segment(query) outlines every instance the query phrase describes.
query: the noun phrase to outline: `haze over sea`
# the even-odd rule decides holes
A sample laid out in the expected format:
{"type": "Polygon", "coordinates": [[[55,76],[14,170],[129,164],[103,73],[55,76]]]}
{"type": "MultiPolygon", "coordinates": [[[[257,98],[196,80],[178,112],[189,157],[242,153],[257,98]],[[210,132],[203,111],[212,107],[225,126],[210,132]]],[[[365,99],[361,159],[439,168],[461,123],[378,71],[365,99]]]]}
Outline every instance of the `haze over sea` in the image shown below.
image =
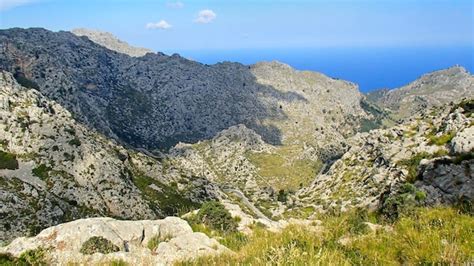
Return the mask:
{"type": "Polygon", "coordinates": [[[382,88],[395,88],[405,85],[426,73],[458,65],[462,66],[472,73],[474,65],[473,61],[474,47],[423,47],[409,48],[405,47],[389,48],[355,48],[283,49],[253,49],[231,50],[202,50],[196,51],[190,50],[180,51],[181,55],[203,63],[210,64],[225,61],[233,61],[245,64],[251,64],[261,61],[270,61],[275,60],[286,63],[299,70],[308,70],[320,72],[332,77],[351,81],[359,85],[361,92],[367,92],[382,88]]]}

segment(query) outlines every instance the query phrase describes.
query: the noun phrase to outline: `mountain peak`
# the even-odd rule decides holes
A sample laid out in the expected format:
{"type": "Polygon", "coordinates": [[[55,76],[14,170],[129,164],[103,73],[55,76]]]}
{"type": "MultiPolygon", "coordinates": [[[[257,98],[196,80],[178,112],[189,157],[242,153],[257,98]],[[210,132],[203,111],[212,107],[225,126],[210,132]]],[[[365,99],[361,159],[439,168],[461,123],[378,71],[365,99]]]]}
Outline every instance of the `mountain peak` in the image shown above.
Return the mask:
{"type": "Polygon", "coordinates": [[[94,29],[78,28],[70,31],[74,34],[78,36],[84,36],[88,38],[92,41],[111,50],[121,53],[126,54],[133,57],[138,57],[146,55],[148,53],[152,53],[153,51],[145,48],[137,47],[132,46],[125,42],[119,39],[111,33],[98,30],[94,29]]]}

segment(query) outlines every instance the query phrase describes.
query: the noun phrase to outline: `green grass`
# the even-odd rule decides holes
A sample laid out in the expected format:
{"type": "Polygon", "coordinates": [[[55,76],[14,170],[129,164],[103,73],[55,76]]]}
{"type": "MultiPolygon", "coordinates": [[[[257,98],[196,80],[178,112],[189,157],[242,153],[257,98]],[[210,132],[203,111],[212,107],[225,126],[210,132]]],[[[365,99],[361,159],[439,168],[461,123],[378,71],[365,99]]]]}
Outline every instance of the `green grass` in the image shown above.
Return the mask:
{"type": "Polygon", "coordinates": [[[359,224],[371,218],[359,213],[355,212],[338,216],[323,217],[323,229],[318,232],[312,231],[303,226],[291,226],[278,233],[273,233],[263,229],[256,228],[244,246],[234,253],[229,253],[214,257],[205,257],[192,261],[183,262],[177,265],[401,265],[431,265],[460,264],[472,262],[472,250],[474,250],[474,235],[471,230],[474,226],[474,217],[462,214],[451,208],[418,208],[409,216],[405,216],[390,225],[394,230],[380,230],[375,233],[371,233],[366,230],[354,232],[354,223],[359,224]],[[349,237],[351,241],[343,246],[339,241],[342,237],[349,237]]]}
{"type": "Polygon", "coordinates": [[[449,144],[456,134],[456,132],[452,131],[450,132],[449,132],[440,136],[432,135],[428,135],[428,137],[427,137],[429,141],[427,142],[431,145],[435,145],[442,146],[447,144],[448,142],[449,144]]]}
{"type": "Polygon", "coordinates": [[[18,162],[16,158],[16,155],[14,154],[2,151],[0,151],[0,169],[6,169],[13,170],[18,169],[18,162]]]}
{"type": "Polygon", "coordinates": [[[158,246],[161,242],[165,242],[170,240],[172,238],[168,235],[162,235],[158,234],[154,236],[148,241],[147,246],[150,250],[154,251],[158,246]]]}
{"type": "Polygon", "coordinates": [[[318,161],[317,162],[306,159],[300,159],[297,157],[301,155],[301,147],[297,146],[283,146],[277,148],[273,153],[265,153],[249,152],[246,155],[250,162],[258,168],[258,174],[265,179],[265,182],[271,185],[276,190],[284,189],[287,190],[297,190],[302,185],[306,185],[312,181],[314,177],[322,167],[322,163],[318,161]]]}

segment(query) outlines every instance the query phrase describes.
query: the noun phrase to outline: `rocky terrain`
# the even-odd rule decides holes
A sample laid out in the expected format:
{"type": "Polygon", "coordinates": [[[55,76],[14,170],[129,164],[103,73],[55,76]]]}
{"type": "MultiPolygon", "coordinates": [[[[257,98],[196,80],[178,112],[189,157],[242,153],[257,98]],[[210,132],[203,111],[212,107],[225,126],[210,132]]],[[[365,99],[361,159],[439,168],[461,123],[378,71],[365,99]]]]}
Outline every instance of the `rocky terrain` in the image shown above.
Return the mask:
{"type": "Polygon", "coordinates": [[[111,50],[121,53],[126,54],[133,57],[138,57],[146,55],[148,53],[154,53],[150,50],[145,48],[134,47],[125,42],[120,40],[110,33],[97,30],[93,30],[84,28],[79,28],[71,30],[72,33],[78,36],[84,36],[96,43],[105,47],[111,50]]]}
{"type": "Polygon", "coordinates": [[[179,142],[192,143],[214,137],[221,131],[235,125],[242,124],[258,133],[267,143],[276,144],[309,142],[313,145],[321,145],[338,140],[357,131],[360,127],[360,121],[372,118],[362,107],[360,102],[363,97],[355,84],[330,78],[319,73],[295,71],[288,66],[277,62],[261,63],[251,66],[228,62],[211,65],[206,65],[183,58],[176,54],[169,56],[159,53],[136,58],[112,51],[83,37],[79,37],[69,32],[53,32],[42,29],[10,29],[0,31],[0,67],[27,81],[29,86],[36,88],[49,98],[55,100],[75,115],[77,120],[124,144],[139,148],[167,150],[179,142]]]}
{"type": "Polygon", "coordinates": [[[208,256],[230,251],[214,239],[210,239],[205,234],[193,231],[186,221],[176,217],[169,217],[162,220],[122,221],[109,218],[96,218],[82,219],[48,228],[36,236],[29,238],[18,238],[4,248],[0,248],[0,252],[18,256],[26,250],[33,250],[46,253],[45,258],[50,264],[60,265],[75,264],[102,265],[117,263],[127,263],[131,265],[171,265],[176,261],[192,259],[204,255],[208,256]],[[92,254],[84,250],[84,244],[93,237],[96,238],[100,237],[110,242],[110,248],[116,251],[107,254],[96,252],[92,254]]]}
{"type": "Polygon", "coordinates": [[[85,262],[99,264],[119,260],[132,264],[161,263],[166,264],[227,251],[225,247],[204,235],[193,233],[187,224],[178,218],[157,219],[184,214],[190,222],[202,203],[218,199],[237,222],[239,231],[250,235],[257,225],[273,231],[279,231],[291,224],[304,225],[318,231],[320,213],[332,214],[359,209],[373,210],[389,216],[398,212],[402,203],[411,202],[418,206],[459,205],[472,214],[474,149],[474,77],[463,68],[456,67],[428,74],[402,88],[363,95],[353,83],[331,78],[319,73],[295,70],[280,62],[264,62],[249,66],[227,62],[207,66],[175,55],[147,53],[143,55],[106,34],[88,31],[56,32],[36,28],[0,30],[0,239],[4,244],[20,236],[38,236],[31,238],[19,238],[1,250],[17,256],[28,250],[50,245],[49,260],[65,264],[85,262]],[[79,251],[86,240],[95,236],[104,237],[119,249],[109,254],[85,255],[79,251]],[[174,227],[172,235],[160,240],[156,249],[146,247],[149,237],[167,226],[174,227]],[[135,221],[119,221],[107,218],[76,219],[104,216],[135,221]],[[65,238],[76,240],[64,243],[65,238]]]}
{"type": "Polygon", "coordinates": [[[473,97],[472,89],[474,85],[474,78],[462,66],[455,66],[448,69],[441,70],[426,74],[415,81],[407,85],[397,89],[391,90],[381,90],[369,93],[368,98],[375,102],[378,106],[389,109],[395,119],[401,119],[410,117],[427,108],[438,106],[452,102],[465,97],[473,97]]]}
{"type": "Polygon", "coordinates": [[[154,158],[139,152],[128,150],[109,139],[75,121],[70,113],[58,104],[44,97],[38,91],[20,86],[9,72],[0,72],[0,151],[1,159],[0,176],[1,188],[0,192],[1,206],[1,240],[7,240],[26,233],[36,234],[40,228],[83,217],[94,216],[109,216],[127,219],[147,219],[176,214],[179,209],[196,207],[199,202],[218,196],[208,181],[197,177],[184,177],[179,173],[166,170],[164,165],[154,158]]]}

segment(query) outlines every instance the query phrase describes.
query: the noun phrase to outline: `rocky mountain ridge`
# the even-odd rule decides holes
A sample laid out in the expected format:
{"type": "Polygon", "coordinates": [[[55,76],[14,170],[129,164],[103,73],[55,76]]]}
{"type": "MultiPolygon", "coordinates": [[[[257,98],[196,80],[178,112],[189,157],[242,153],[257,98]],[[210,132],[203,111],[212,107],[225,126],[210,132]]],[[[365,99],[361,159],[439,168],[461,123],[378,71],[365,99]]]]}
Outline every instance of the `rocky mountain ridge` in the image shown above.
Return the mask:
{"type": "Polygon", "coordinates": [[[112,34],[110,33],[97,30],[93,30],[84,28],[78,28],[70,31],[74,34],[78,36],[84,36],[96,43],[105,47],[111,50],[121,53],[126,54],[133,57],[138,57],[146,55],[148,53],[153,53],[153,51],[149,49],[131,46],[127,43],[117,38],[112,34]]]}
{"type": "Polygon", "coordinates": [[[269,227],[281,225],[276,220],[293,217],[314,218],[323,212],[337,212],[357,208],[380,209],[408,183],[425,193],[424,204],[455,204],[472,201],[473,133],[472,99],[474,95],[473,76],[458,67],[429,74],[398,90],[363,96],[353,83],[331,78],[319,73],[295,70],[280,62],[264,62],[249,66],[228,62],[206,65],[184,59],[178,55],[150,54],[135,58],[105,48],[86,38],[66,32],[52,32],[42,29],[0,29],[0,156],[0,192],[3,241],[22,235],[38,233],[39,229],[80,218],[96,216],[108,216],[131,220],[160,218],[198,208],[202,202],[213,199],[222,201],[240,221],[239,227],[243,230],[256,223],[269,227]],[[395,125],[383,124],[388,120],[395,125]]]}

